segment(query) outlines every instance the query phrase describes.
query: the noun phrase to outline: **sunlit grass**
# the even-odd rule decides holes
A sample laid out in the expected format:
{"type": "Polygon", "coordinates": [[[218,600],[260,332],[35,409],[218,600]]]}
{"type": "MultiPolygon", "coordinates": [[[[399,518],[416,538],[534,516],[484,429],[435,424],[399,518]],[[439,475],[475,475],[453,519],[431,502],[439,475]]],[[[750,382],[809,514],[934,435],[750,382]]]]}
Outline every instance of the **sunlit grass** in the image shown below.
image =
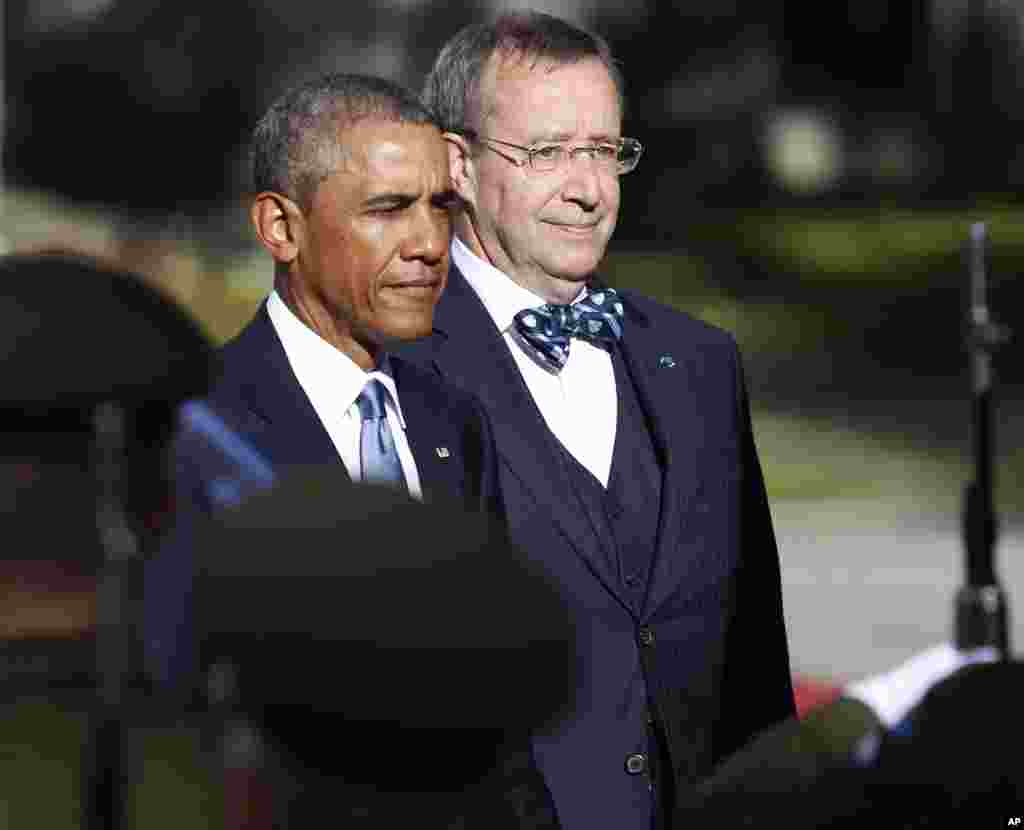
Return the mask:
{"type": "Polygon", "coordinates": [[[82,745],[85,733],[85,720],[83,716],[42,700],[3,705],[0,723],[0,828],[39,828],[43,830],[77,830],[81,811],[79,782],[82,745]]]}
{"type": "MultiPolygon", "coordinates": [[[[0,829],[21,828],[36,830],[77,830],[81,825],[81,783],[83,752],[87,720],[83,712],[70,710],[65,706],[42,698],[4,705],[0,722],[0,829]]],[[[210,758],[201,751],[196,728],[131,729],[126,756],[128,827],[150,830],[212,830],[223,826],[223,790],[210,758]]]]}
{"type": "Polygon", "coordinates": [[[218,830],[223,826],[224,800],[221,772],[213,763],[214,759],[201,749],[198,729],[178,727],[140,730],[137,735],[141,766],[133,788],[130,809],[132,826],[149,830],[179,830],[186,827],[195,830],[218,830]]]}
{"type": "Polygon", "coordinates": [[[769,495],[774,499],[822,499],[842,497],[911,503],[940,510],[956,508],[963,482],[968,472],[966,462],[956,451],[918,448],[901,435],[858,431],[840,426],[823,417],[803,417],[755,409],[753,416],[754,428],[769,495]]]}
{"type": "Polygon", "coordinates": [[[1018,248],[1024,245],[1024,212],[1019,207],[982,207],[974,211],[928,212],[887,209],[869,213],[862,210],[807,212],[760,212],[743,215],[735,226],[736,241],[747,251],[756,251],[788,264],[805,279],[836,280],[856,278],[858,282],[877,281],[885,283],[916,282],[930,278],[921,268],[923,262],[962,254],[971,223],[984,221],[991,246],[998,248],[1018,248]]]}

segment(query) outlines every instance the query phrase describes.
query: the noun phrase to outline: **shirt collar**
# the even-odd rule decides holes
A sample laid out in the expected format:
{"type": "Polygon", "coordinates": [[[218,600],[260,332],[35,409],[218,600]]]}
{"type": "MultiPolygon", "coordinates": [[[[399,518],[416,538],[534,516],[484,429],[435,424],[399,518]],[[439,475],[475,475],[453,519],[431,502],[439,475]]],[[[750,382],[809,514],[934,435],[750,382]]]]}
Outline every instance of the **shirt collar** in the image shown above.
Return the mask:
{"type": "Polygon", "coordinates": [[[388,354],[382,351],[375,370],[366,372],[345,354],[333,346],[302,322],[283,301],[275,290],[267,298],[267,311],[287,354],[291,366],[300,384],[318,411],[345,413],[353,404],[370,378],[377,378],[388,391],[402,428],[406,427],[391,369],[391,363],[388,354]]]}
{"type": "MultiPolygon", "coordinates": [[[[504,333],[512,326],[514,316],[524,309],[546,304],[546,300],[513,281],[510,277],[479,257],[454,234],[451,245],[451,259],[481,300],[499,330],[504,333]]],[[[577,301],[586,295],[585,286],[573,302],[577,301]]]]}

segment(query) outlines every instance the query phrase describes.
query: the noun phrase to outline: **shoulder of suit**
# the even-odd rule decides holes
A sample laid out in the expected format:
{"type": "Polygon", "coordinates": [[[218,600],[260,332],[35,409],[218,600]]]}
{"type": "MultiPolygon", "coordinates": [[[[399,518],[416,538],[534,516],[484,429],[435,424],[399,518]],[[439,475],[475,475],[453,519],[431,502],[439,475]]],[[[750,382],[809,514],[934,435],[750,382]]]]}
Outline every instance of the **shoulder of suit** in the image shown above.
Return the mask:
{"type": "Polygon", "coordinates": [[[259,338],[264,324],[268,325],[270,332],[274,331],[264,306],[261,306],[256,313],[237,334],[225,341],[217,350],[217,355],[221,362],[231,362],[239,358],[254,345],[253,341],[259,338]]]}
{"type": "Polygon", "coordinates": [[[258,343],[259,337],[258,314],[241,331],[218,348],[215,354],[215,376],[208,398],[230,408],[239,397],[245,397],[244,390],[251,384],[259,384],[261,380],[261,371],[265,373],[254,353],[265,351],[265,347],[258,343]]]}
{"type": "Polygon", "coordinates": [[[422,365],[393,353],[388,354],[399,395],[404,409],[406,390],[412,389],[417,396],[428,398],[432,404],[441,406],[445,409],[464,408],[481,409],[476,399],[473,395],[440,376],[437,372],[422,365]]]}
{"type": "Polygon", "coordinates": [[[730,350],[736,350],[735,338],[731,333],[717,326],[699,319],[688,312],[673,307],[652,298],[629,289],[617,289],[627,307],[631,307],[647,318],[650,325],[675,338],[681,337],[707,347],[718,347],[730,350]]]}

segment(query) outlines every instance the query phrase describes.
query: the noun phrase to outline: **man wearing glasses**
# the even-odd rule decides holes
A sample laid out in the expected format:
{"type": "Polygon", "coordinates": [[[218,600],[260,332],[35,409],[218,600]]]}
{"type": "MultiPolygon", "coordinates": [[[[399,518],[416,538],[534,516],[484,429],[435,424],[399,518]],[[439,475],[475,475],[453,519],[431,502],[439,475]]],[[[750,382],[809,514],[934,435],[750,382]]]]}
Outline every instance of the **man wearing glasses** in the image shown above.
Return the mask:
{"type": "Polygon", "coordinates": [[[750,423],[738,353],[730,336],[644,297],[603,283],[597,272],[618,217],[621,175],[635,168],[643,150],[638,140],[622,137],[623,82],[605,41],[556,17],[524,12],[465,27],[444,46],[425,84],[425,102],[437,112],[446,135],[452,179],[463,206],[456,217],[448,287],[437,307],[431,336],[400,350],[477,395],[492,416],[512,539],[553,574],[572,599],[581,681],[578,698],[566,715],[532,738],[532,752],[565,830],[647,830],[664,822],[677,788],[688,788],[758,731],[794,713],[781,599],[778,557],[750,423]]]}

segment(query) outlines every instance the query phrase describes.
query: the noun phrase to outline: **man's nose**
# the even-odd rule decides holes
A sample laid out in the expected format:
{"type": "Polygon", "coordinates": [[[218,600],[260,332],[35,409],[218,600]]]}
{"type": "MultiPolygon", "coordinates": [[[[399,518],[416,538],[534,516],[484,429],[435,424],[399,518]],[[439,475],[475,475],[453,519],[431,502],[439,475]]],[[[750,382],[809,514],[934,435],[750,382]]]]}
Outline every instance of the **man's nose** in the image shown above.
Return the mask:
{"type": "Polygon", "coordinates": [[[446,250],[450,240],[450,220],[436,211],[429,211],[422,214],[415,219],[404,248],[404,259],[421,259],[426,263],[432,265],[440,261],[446,250]]]}
{"type": "Polygon", "coordinates": [[[567,166],[568,170],[563,190],[563,199],[577,203],[586,210],[592,210],[601,202],[603,185],[602,180],[603,174],[599,163],[588,153],[575,153],[568,158],[567,166]]]}

